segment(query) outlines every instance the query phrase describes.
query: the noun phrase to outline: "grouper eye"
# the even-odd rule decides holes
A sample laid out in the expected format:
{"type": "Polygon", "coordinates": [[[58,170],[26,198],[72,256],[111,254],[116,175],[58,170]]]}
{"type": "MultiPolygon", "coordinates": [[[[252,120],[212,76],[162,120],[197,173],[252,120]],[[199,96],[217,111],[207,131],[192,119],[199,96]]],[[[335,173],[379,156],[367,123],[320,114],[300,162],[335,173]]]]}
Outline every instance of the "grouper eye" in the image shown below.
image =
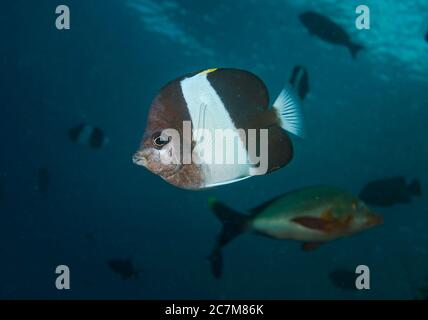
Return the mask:
{"type": "Polygon", "coordinates": [[[161,133],[163,132],[157,132],[153,134],[152,139],[153,144],[156,149],[160,149],[164,146],[170,142],[171,138],[163,134],[161,133]]]}

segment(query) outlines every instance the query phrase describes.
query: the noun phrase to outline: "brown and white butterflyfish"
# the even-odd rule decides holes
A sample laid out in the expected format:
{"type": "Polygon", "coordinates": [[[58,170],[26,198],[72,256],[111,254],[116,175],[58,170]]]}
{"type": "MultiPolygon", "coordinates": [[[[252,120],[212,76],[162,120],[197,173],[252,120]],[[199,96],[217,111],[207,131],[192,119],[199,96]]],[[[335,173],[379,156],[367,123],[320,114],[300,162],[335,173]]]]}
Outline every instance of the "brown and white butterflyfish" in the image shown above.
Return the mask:
{"type": "Polygon", "coordinates": [[[262,80],[251,72],[235,69],[221,68],[201,71],[188,74],[174,80],[165,85],[154,99],[149,114],[147,126],[139,148],[133,158],[134,163],[141,165],[175,186],[187,189],[202,189],[236,182],[252,176],[268,173],[278,169],[289,163],[293,156],[292,142],[287,132],[299,136],[303,136],[303,122],[301,108],[290,90],[284,88],[270,108],[268,91],[262,80]]]}

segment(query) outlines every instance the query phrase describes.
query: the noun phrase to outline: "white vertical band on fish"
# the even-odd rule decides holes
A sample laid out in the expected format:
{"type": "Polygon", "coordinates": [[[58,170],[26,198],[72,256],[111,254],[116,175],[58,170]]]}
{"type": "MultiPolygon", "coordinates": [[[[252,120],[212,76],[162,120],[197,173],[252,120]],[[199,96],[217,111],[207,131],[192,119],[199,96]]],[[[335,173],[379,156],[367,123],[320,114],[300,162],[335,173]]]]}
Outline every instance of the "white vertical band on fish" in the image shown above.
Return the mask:
{"type": "Polygon", "coordinates": [[[209,81],[207,77],[208,72],[201,72],[189,78],[185,78],[181,83],[182,92],[194,127],[193,132],[193,140],[197,143],[193,151],[204,158],[204,154],[208,153],[212,159],[217,158],[221,155],[229,156],[233,154],[236,163],[232,165],[216,165],[213,160],[203,165],[205,177],[205,182],[206,186],[214,186],[226,180],[239,180],[249,175],[249,164],[238,164],[238,159],[247,159],[247,151],[242,141],[239,137],[237,129],[226,107],[223,103],[221,98],[209,81]],[[204,139],[202,131],[207,130],[211,133],[211,137],[215,137],[215,129],[230,130],[238,137],[237,143],[228,143],[224,144],[216,139],[212,140],[204,139]]]}

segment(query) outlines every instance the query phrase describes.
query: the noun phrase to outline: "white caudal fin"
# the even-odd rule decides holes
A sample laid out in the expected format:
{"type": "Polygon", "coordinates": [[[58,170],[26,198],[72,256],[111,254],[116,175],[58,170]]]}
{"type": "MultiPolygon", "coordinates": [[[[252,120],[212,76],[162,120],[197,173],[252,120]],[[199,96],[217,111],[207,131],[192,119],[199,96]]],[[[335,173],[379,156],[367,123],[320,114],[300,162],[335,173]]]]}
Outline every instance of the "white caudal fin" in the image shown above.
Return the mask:
{"type": "Polygon", "coordinates": [[[304,136],[303,113],[300,105],[297,98],[294,95],[290,89],[284,88],[279,95],[272,106],[276,109],[281,122],[281,127],[287,131],[297,136],[302,137],[304,136]]]}

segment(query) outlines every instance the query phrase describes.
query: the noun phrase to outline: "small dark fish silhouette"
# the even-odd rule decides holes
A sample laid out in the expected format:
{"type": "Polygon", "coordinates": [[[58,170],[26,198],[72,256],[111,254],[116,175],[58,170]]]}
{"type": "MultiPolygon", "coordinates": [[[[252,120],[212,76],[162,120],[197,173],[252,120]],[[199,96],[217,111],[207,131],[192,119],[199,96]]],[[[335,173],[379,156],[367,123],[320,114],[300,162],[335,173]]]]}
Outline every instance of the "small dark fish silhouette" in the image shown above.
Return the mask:
{"type": "Polygon", "coordinates": [[[353,43],[348,33],[339,25],[332,21],[328,18],[318,13],[310,11],[307,11],[300,15],[299,18],[303,25],[308,29],[310,33],[329,43],[344,46],[348,48],[353,58],[355,59],[359,51],[365,47],[359,44],[353,43]]]}
{"type": "Polygon", "coordinates": [[[107,263],[111,270],[120,275],[124,280],[132,278],[138,278],[140,271],[136,269],[131,258],[127,258],[129,259],[112,259],[107,261],[107,263]]]}
{"type": "Polygon", "coordinates": [[[338,269],[329,273],[329,277],[332,284],[336,287],[343,290],[352,291],[356,290],[355,282],[356,278],[356,276],[355,272],[353,272],[347,269],[338,269]]]}
{"type": "Polygon", "coordinates": [[[43,195],[45,195],[47,194],[50,182],[50,175],[48,169],[44,168],[40,168],[38,171],[37,176],[37,180],[36,191],[43,195]]]}
{"type": "Polygon", "coordinates": [[[425,41],[428,42],[428,31],[425,35],[425,41]]]}
{"type": "Polygon", "coordinates": [[[368,204],[383,207],[388,207],[395,204],[410,203],[412,196],[421,196],[422,192],[419,180],[415,179],[408,185],[404,177],[392,177],[373,181],[367,184],[360,193],[360,198],[368,204]]]}
{"type": "Polygon", "coordinates": [[[87,145],[94,149],[99,149],[104,146],[108,143],[108,139],[100,128],[89,125],[82,123],[77,126],[72,128],[68,130],[68,135],[71,141],[75,143],[78,143],[83,145],[87,145]]]}
{"type": "Polygon", "coordinates": [[[293,71],[289,81],[292,86],[299,96],[301,100],[304,100],[310,89],[309,86],[309,78],[307,70],[305,67],[298,65],[293,68],[293,71]]]}

